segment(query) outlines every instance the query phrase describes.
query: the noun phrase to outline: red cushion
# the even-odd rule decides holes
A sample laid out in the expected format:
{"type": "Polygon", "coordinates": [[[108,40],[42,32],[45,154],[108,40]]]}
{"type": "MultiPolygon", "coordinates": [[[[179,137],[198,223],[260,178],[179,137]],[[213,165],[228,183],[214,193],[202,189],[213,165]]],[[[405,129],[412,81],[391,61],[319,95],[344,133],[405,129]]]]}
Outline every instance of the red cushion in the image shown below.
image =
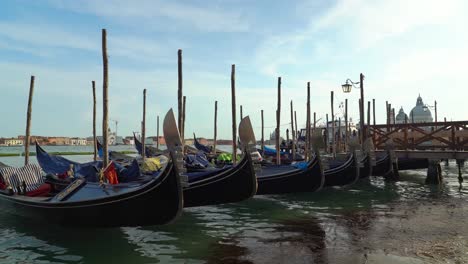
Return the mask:
{"type": "Polygon", "coordinates": [[[44,183],[37,189],[32,191],[26,192],[26,194],[24,195],[32,197],[46,196],[49,194],[52,189],[52,188],[51,184],[45,183],[44,183]]]}
{"type": "Polygon", "coordinates": [[[4,190],[5,188],[6,190],[6,184],[4,184],[1,180],[0,182],[0,189],[4,190]]]}

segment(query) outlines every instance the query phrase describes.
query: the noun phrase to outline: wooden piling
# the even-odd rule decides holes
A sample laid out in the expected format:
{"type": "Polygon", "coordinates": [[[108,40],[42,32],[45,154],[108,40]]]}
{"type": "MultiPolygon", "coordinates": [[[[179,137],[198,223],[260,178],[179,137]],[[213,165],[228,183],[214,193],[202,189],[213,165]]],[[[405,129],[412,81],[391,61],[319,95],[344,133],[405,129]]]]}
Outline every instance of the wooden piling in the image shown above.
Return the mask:
{"type": "Polygon", "coordinates": [[[329,153],[329,133],[330,135],[329,130],[329,117],[327,113],[326,115],[326,142],[325,140],[326,153],[329,153]]]}
{"type": "Polygon", "coordinates": [[[244,119],[243,118],[243,108],[241,104],[240,106],[240,120],[244,119]]]}
{"type": "Polygon", "coordinates": [[[144,162],[146,155],[146,133],[146,89],[144,89],[143,92],[143,109],[142,128],[142,133],[141,131],[142,137],[142,158],[144,162]]]}
{"type": "Polygon", "coordinates": [[[261,143],[262,155],[264,155],[264,150],[265,152],[264,148],[265,144],[264,143],[264,112],[265,111],[261,110],[261,143]]]}
{"type": "Polygon", "coordinates": [[[215,101],[214,119],[214,135],[213,150],[213,154],[217,153],[216,152],[217,142],[217,115],[218,105],[218,101],[215,101]]]}
{"type": "Polygon", "coordinates": [[[276,164],[279,165],[281,164],[280,149],[280,123],[281,103],[281,77],[278,77],[277,92],[278,92],[277,99],[277,115],[276,122],[277,120],[276,135],[276,157],[277,161],[276,164]]]}
{"type": "Polygon", "coordinates": [[[367,126],[366,133],[367,131],[366,138],[366,140],[369,136],[370,138],[370,123],[371,125],[370,119],[371,103],[372,102],[368,101],[367,116],[367,126]]]}
{"type": "Polygon", "coordinates": [[[316,112],[314,112],[313,115],[313,132],[315,132],[316,128],[316,112]]]}
{"type": "Polygon", "coordinates": [[[30,81],[30,85],[28,101],[27,113],[26,128],[25,143],[25,158],[24,165],[28,165],[29,163],[29,156],[30,136],[30,130],[32,114],[32,106],[33,94],[34,90],[35,76],[31,76],[30,81]]]}
{"type": "Polygon", "coordinates": [[[180,136],[182,137],[182,126],[183,106],[183,101],[182,103],[183,97],[183,83],[182,64],[182,51],[180,48],[178,51],[178,124],[180,136]]]}
{"type": "Polygon", "coordinates": [[[344,150],[347,151],[349,135],[348,120],[348,99],[345,99],[345,143],[344,150]]]}
{"type": "Polygon", "coordinates": [[[395,124],[396,123],[395,112],[395,108],[392,108],[392,123],[395,124]]]}
{"type": "Polygon", "coordinates": [[[185,146],[185,125],[186,107],[186,96],[183,96],[182,109],[182,119],[181,136],[181,140],[183,145],[185,146]]]}
{"type": "Polygon", "coordinates": [[[157,144],[156,148],[159,149],[159,114],[157,117],[157,144]]]}
{"type": "Polygon", "coordinates": [[[336,151],[338,152],[342,152],[342,142],[341,125],[341,116],[338,120],[338,139],[337,146],[338,146],[336,151]]]}
{"type": "Polygon", "coordinates": [[[294,121],[295,125],[296,139],[299,137],[298,129],[297,120],[297,115],[295,110],[294,113],[294,121]]]}
{"type": "Polygon", "coordinates": [[[103,168],[107,167],[109,162],[108,149],[108,137],[109,139],[108,130],[108,122],[109,118],[108,113],[108,66],[107,43],[107,36],[106,29],[102,29],[102,45],[103,67],[103,122],[102,126],[103,140],[103,168]]]}
{"type": "Polygon", "coordinates": [[[335,128],[335,124],[334,107],[334,93],[335,92],[331,91],[331,108],[332,126],[332,150],[333,158],[336,158],[336,141],[335,128]]]}
{"type": "Polygon", "coordinates": [[[372,99],[373,107],[372,105],[373,111],[373,124],[375,127],[376,123],[376,119],[375,104],[375,99],[372,99]]]}
{"type": "Polygon", "coordinates": [[[290,108],[291,122],[292,146],[292,160],[295,160],[296,156],[296,147],[295,149],[296,141],[296,134],[297,132],[294,127],[293,110],[293,102],[291,99],[290,104],[290,108]]]}
{"type": "Polygon", "coordinates": [[[232,160],[234,165],[236,163],[237,143],[237,131],[236,126],[237,128],[236,117],[236,108],[235,87],[235,64],[232,64],[231,69],[231,89],[232,109],[232,142],[233,140],[232,160]]]}
{"type": "Polygon", "coordinates": [[[92,85],[93,101],[93,142],[93,160],[96,161],[97,161],[97,145],[96,126],[96,92],[95,81],[92,81],[92,85]]]}
{"type": "Polygon", "coordinates": [[[310,82],[307,82],[307,108],[306,127],[306,147],[307,149],[305,150],[306,154],[306,158],[309,159],[311,158],[311,118],[310,99],[310,82]]]}

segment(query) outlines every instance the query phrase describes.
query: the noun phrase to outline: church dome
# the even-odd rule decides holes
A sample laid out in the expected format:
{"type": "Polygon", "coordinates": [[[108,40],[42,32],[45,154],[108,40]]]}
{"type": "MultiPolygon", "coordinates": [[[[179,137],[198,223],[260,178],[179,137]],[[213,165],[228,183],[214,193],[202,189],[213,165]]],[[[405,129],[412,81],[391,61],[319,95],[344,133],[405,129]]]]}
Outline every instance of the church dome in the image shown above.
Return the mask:
{"type": "Polygon", "coordinates": [[[432,122],[433,120],[432,115],[428,107],[424,104],[422,99],[421,96],[418,96],[416,104],[416,106],[411,110],[409,118],[411,122],[417,123],[420,122],[432,122]]]}
{"type": "Polygon", "coordinates": [[[396,123],[399,124],[401,123],[405,123],[405,120],[409,119],[408,118],[407,114],[404,111],[402,107],[401,107],[398,114],[397,115],[395,119],[396,119],[396,123]]]}

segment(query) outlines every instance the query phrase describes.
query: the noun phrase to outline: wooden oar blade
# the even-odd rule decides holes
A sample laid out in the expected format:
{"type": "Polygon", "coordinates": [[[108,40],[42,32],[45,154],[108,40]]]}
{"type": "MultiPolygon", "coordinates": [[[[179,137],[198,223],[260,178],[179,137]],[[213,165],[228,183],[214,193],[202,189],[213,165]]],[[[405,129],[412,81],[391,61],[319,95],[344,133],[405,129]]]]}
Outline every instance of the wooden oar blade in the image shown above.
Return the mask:
{"type": "Polygon", "coordinates": [[[256,145],[256,141],[255,137],[251,123],[249,116],[245,116],[241,121],[239,125],[239,135],[241,144],[245,147],[251,145],[255,146],[256,145]]]}
{"type": "Polygon", "coordinates": [[[164,119],[163,124],[163,132],[166,143],[166,145],[169,150],[173,150],[177,147],[181,147],[182,145],[178,128],[175,119],[174,114],[172,108],[167,112],[167,113],[164,119]]]}

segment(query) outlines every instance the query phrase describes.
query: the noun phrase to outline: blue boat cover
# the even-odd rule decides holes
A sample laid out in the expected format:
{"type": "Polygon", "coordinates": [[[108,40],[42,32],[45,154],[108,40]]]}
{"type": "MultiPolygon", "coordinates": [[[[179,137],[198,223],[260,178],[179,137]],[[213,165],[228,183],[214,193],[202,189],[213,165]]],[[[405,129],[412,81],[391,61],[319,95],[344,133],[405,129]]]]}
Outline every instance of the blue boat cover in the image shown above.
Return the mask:
{"type": "MultiPolygon", "coordinates": [[[[264,151],[263,155],[266,156],[275,156],[276,154],[276,149],[265,146],[264,147],[264,151]]],[[[287,152],[280,151],[280,155],[285,155],[286,153],[287,152]]],[[[262,153],[262,150],[260,149],[257,150],[261,153],[262,153]]]]}
{"type": "MultiPolygon", "coordinates": [[[[45,173],[56,174],[61,174],[69,170],[72,163],[74,167],[74,173],[75,177],[84,177],[87,181],[92,182],[97,182],[98,180],[97,172],[101,170],[103,165],[102,161],[93,161],[85,163],[80,163],[72,161],[60,156],[51,155],[44,150],[36,143],[36,157],[39,164],[42,168],[45,173]]],[[[140,175],[140,171],[138,163],[135,159],[130,166],[126,167],[121,166],[117,163],[114,164],[120,181],[124,182],[128,182],[137,179],[140,175]]]]}
{"type": "Polygon", "coordinates": [[[206,155],[201,151],[200,151],[195,154],[187,154],[185,157],[185,166],[188,168],[206,168],[209,166],[209,162],[206,157],[206,155]]]}

